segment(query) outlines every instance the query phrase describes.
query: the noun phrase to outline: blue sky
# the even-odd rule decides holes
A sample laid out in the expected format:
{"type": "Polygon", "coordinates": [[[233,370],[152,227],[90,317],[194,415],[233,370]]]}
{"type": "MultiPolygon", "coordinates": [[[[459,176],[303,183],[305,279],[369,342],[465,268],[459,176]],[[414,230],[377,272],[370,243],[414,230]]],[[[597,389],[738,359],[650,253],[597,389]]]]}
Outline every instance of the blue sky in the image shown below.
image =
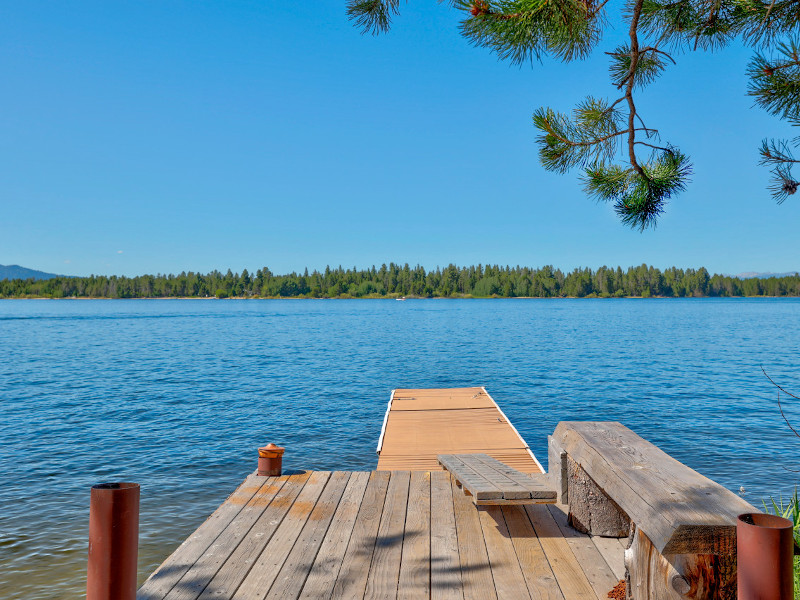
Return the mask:
{"type": "Polygon", "coordinates": [[[610,207],[586,198],[576,174],[558,175],[539,167],[530,114],[542,104],[566,111],[587,94],[612,96],[604,53],[625,39],[622,27],[612,28],[591,60],[566,65],[552,60],[523,69],[502,63],[486,50],[472,48],[457,32],[459,13],[433,0],[409,2],[388,36],[361,36],[345,18],[344,0],[277,4],[263,1],[135,0],[114,2],[4,2],[0,20],[0,263],[78,275],[255,269],[265,265],[278,272],[338,265],[363,267],[390,261],[425,265],[493,263],[562,267],[613,265],[705,266],[714,272],[787,271],[800,268],[798,246],[799,198],[777,206],[766,191],[768,172],[757,164],[757,147],[764,136],[795,136],[790,127],[752,107],[743,73],[751,51],[736,46],[715,54],[687,53],[637,100],[645,122],[692,157],[695,171],[689,190],[673,200],[657,229],[641,233],[622,227],[610,207]]]}

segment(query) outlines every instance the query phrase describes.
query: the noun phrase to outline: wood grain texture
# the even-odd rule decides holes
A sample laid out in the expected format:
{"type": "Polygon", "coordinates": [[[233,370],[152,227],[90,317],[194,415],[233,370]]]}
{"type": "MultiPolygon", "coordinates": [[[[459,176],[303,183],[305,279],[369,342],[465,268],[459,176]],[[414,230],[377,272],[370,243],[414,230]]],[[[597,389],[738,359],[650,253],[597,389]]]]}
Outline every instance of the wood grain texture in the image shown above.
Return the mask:
{"type": "MultiPolygon", "coordinates": [[[[609,591],[618,583],[619,579],[624,579],[624,563],[619,554],[609,555],[605,558],[589,535],[580,532],[571,527],[567,521],[567,515],[568,509],[566,505],[553,504],[548,506],[550,512],[558,526],[561,533],[584,572],[598,598],[605,600],[609,591]],[[612,565],[607,560],[620,560],[612,565]],[[615,574],[622,571],[623,576],[618,578],[615,574]]],[[[618,538],[607,538],[617,544],[624,554],[624,549],[618,538]]]]}
{"type": "Polygon", "coordinates": [[[186,574],[166,596],[166,600],[195,600],[206,588],[229,557],[247,537],[253,525],[259,518],[282,488],[285,482],[279,482],[272,485],[262,485],[259,489],[236,516],[220,534],[202,556],[195,562],[190,573],[186,574]]]}
{"type": "Polygon", "coordinates": [[[369,472],[356,472],[351,474],[349,481],[326,535],[312,566],[310,573],[298,598],[308,600],[323,600],[330,597],[337,579],[365,492],[370,476],[369,472]]]}
{"type": "MultiPolygon", "coordinates": [[[[510,480],[520,488],[529,493],[532,498],[547,499],[555,499],[556,491],[551,482],[549,477],[546,473],[532,474],[523,473],[490,456],[481,453],[474,455],[474,459],[483,463],[494,472],[497,473],[510,480]]],[[[503,495],[506,498],[512,498],[512,496],[503,495]]],[[[502,482],[498,479],[498,486],[502,482]]]]}
{"type": "Polygon", "coordinates": [[[460,562],[454,511],[452,484],[449,473],[443,472],[431,472],[431,600],[446,600],[463,599],[460,562]]]}
{"type": "Polygon", "coordinates": [[[333,589],[332,598],[343,599],[363,598],[383,509],[391,473],[383,471],[375,471],[371,474],[349,543],[338,575],[333,589]]]}
{"type": "Polygon", "coordinates": [[[471,495],[478,499],[498,499],[503,498],[503,490],[483,474],[475,470],[468,462],[467,455],[459,454],[461,455],[438,455],[437,458],[442,465],[460,484],[464,488],[469,491],[471,495]]]}
{"type": "Polygon", "coordinates": [[[492,574],[478,512],[470,499],[460,492],[452,478],[452,489],[462,583],[464,600],[493,600],[497,598],[492,574]]]}
{"type": "MultiPolygon", "coordinates": [[[[438,462],[436,452],[422,454],[404,453],[400,452],[392,455],[380,454],[377,470],[416,470],[429,471],[444,470],[438,462]]],[[[487,449],[483,452],[519,471],[526,473],[539,473],[539,469],[535,464],[528,449],[520,448],[503,448],[499,449],[487,449]]]]}
{"type": "Polygon", "coordinates": [[[708,554],[704,555],[663,555],[651,544],[644,532],[637,527],[633,538],[631,547],[626,553],[626,565],[629,575],[630,586],[635,600],[734,600],[737,596],[735,558],[708,554]]]}
{"type": "Polygon", "coordinates": [[[522,572],[528,587],[528,592],[533,600],[565,600],[539,540],[525,510],[520,507],[504,507],[502,511],[522,572]]]}
{"type": "Polygon", "coordinates": [[[251,473],[217,510],[163,562],[150,576],[137,592],[137,600],[162,600],[177,583],[192,567],[225,528],[236,516],[259,489],[266,484],[264,479],[251,473]]]}
{"type": "Polygon", "coordinates": [[[734,545],[736,515],[756,510],[740,497],[679,462],[619,423],[615,422],[561,422],[557,427],[553,435],[557,442],[645,533],[655,547],[662,553],[729,553],[734,545]]]}
{"type": "Polygon", "coordinates": [[[200,600],[209,600],[221,598],[231,598],[274,533],[309,479],[311,472],[290,476],[274,499],[269,503],[243,539],[228,557],[199,596],[200,600]]]}
{"type": "Polygon", "coordinates": [[[397,403],[392,410],[439,410],[473,408],[493,408],[494,404],[491,398],[486,394],[482,388],[454,388],[452,389],[419,389],[415,390],[401,389],[395,390],[393,401],[397,403]]]}
{"type": "Polygon", "coordinates": [[[237,600],[262,600],[268,592],[313,510],[319,497],[326,485],[330,476],[329,472],[316,471],[312,473],[303,489],[291,507],[269,542],[255,561],[251,569],[233,596],[237,600]]]}
{"type": "Polygon", "coordinates": [[[502,498],[507,499],[522,499],[531,498],[532,479],[523,485],[518,482],[507,473],[517,473],[522,478],[527,478],[525,474],[516,471],[485,454],[478,453],[476,454],[467,454],[455,455],[461,462],[502,492],[502,498]]]}
{"type": "Polygon", "coordinates": [[[530,600],[531,597],[523,574],[500,507],[486,507],[478,511],[489,560],[491,567],[498,599],[519,600],[530,600]]]}
{"type": "Polygon", "coordinates": [[[618,538],[614,538],[597,536],[593,536],[591,539],[613,572],[617,580],[625,579],[624,556],[624,549],[619,543],[618,538]]]}
{"type": "Polygon", "coordinates": [[[567,599],[579,598],[607,600],[607,597],[600,597],[596,595],[587,577],[568,544],[561,534],[558,526],[546,506],[538,505],[528,505],[524,507],[531,522],[562,592],[567,599]]]}
{"type": "Polygon", "coordinates": [[[288,598],[297,598],[302,590],[346,487],[350,476],[349,472],[333,472],[326,486],[315,505],[298,538],[295,542],[266,597],[269,600],[284,600],[288,598]]]}
{"type": "MultiPolygon", "coordinates": [[[[496,600],[504,598],[530,598],[538,600],[579,600],[603,598],[611,586],[606,586],[601,597],[601,573],[612,584],[613,572],[592,540],[568,529],[560,508],[531,505],[480,508],[455,485],[455,480],[445,471],[424,472],[374,471],[370,473],[306,473],[257,482],[255,493],[240,485],[241,494],[231,496],[228,511],[237,513],[230,519],[202,529],[212,537],[194,540],[194,546],[205,548],[186,569],[167,593],[178,599],[231,600],[365,598],[496,600]]],[[[709,557],[710,562],[673,561],[679,571],[704,576],[704,569],[720,557],[709,557]]],[[[603,551],[614,562],[623,546],[613,539],[603,551]]]]}
{"type": "Polygon", "coordinates": [[[430,597],[430,539],[431,517],[431,476],[429,472],[411,471],[408,505],[403,538],[402,555],[398,586],[398,600],[413,600],[430,597]]]}
{"type": "Polygon", "coordinates": [[[436,454],[455,454],[471,452],[484,452],[525,473],[540,473],[540,467],[530,452],[527,444],[507,420],[489,394],[481,388],[458,388],[454,389],[396,389],[386,417],[377,470],[439,470],[436,454]]]}
{"type": "Polygon", "coordinates": [[[377,536],[364,597],[371,600],[394,600],[397,596],[399,576],[410,480],[410,471],[394,471],[391,475],[377,536]]]}

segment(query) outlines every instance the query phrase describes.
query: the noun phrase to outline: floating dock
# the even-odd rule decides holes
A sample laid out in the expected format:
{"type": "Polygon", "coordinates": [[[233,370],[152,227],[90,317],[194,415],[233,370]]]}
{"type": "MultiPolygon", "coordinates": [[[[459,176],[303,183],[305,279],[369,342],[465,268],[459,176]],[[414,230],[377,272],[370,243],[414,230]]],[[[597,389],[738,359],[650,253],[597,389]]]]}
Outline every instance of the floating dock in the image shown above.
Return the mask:
{"type": "Polygon", "coordinates": [[[137,594],[138,600],[286,599],[494,599],[603,600],[624,574],[624,540],[589,537],[567,526],[566,506],[537,504],[477,507],[435,459],[438,454],[485,453],[527,474],[543,471],[526,444],[484,388],[394,391],[380,437],[378,469],[372,472],[312,471],[280,477],[250,476],[146,581],[137,594]]]}
{"type": "Polygon", "coordinates": [[[524,440],[483,387],[444,389],[396,389],[391,396],[377,450],[379,457],[377,470],[400,470],[425,471],[442,470],[436,455],[445,454],[484,453],[523,473],[542,473],[543,469],[524,440]]]}

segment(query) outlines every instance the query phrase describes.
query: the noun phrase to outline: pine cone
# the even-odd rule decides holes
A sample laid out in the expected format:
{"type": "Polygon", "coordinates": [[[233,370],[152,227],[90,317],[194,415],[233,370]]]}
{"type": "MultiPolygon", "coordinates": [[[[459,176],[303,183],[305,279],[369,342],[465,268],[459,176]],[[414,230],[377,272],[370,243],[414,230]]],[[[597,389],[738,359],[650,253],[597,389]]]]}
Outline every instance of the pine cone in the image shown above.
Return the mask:
{"type": "Polygon", "coordinates": [[[488,2],[484,0],[474,0],[470,10],[471,14],[476,17],[485,15],[491,13],[490,7],[488,2]]]}

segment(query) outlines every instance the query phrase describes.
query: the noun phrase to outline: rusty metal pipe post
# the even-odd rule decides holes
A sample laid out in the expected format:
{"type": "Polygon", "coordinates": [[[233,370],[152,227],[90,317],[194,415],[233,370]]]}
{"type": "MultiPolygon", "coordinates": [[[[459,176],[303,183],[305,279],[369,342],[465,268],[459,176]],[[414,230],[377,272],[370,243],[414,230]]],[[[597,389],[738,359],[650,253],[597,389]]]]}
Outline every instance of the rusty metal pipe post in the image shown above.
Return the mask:
{"type": "Polygon", "coordinates": [[[737,576],[738,600],[793,600],[793,564],[794,546],[792,522],[787,519],[773,515],[758,513],[746,513],[737,517],[737,576]]]}
{"type": "Polygon", "coordinates": [[[89,540],[87,578],[87,600],[135,600],[137,576],[140,486],[136,483],[105,483],[92,486],[90,498],[89,540]]]}
{"type": "Polygon", "coordinates": [[[272,443],[258,449],[259,454],[258,463],[258,476],[280,476],[282,472],[282,457],[286,448],[280,447],[272,443]]]}

